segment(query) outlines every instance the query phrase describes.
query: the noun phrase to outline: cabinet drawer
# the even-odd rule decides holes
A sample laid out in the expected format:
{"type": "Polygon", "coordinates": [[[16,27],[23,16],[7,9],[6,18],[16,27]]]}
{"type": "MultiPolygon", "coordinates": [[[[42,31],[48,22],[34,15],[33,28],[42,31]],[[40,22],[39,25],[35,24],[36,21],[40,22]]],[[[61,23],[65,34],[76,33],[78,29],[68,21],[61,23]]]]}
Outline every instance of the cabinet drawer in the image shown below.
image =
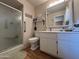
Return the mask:
{"type": "Polygon", "coordinates": [[[40,33],[40,37],[42,38],[49,39],[55,39],[56,41],[57,34],[53,33],[40,33]]]}
{"type": "Polygon", "coordinates": [[[59,40],[79,40],[79,34],[77,34],[71,33],[73,34],[69,33],[61,33],[63,34],[58,34],[57,36],[59,40]]]}

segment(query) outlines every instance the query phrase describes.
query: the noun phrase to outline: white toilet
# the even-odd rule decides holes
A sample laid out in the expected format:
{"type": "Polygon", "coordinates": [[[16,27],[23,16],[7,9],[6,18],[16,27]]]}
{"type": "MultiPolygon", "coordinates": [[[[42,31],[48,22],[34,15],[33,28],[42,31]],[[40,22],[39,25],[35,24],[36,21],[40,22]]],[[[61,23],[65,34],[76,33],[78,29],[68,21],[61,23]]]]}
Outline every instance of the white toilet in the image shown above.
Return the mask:
{"type": "Polygon", "coordinates": [[[31,50],[36,50],[39,46],[39,38],[37,37],[32,37],[34,38],[30,38],[29,41],[31,45],[31,50]]]}

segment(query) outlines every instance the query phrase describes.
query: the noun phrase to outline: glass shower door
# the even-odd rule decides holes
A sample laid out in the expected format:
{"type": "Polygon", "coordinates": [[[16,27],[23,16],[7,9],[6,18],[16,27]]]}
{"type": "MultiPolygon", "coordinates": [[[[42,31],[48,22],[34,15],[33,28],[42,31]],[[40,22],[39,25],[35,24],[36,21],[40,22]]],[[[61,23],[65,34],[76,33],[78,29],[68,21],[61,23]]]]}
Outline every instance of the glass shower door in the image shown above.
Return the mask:
{"type": "Polygon", "coordinates": [[[0,52],[4,51],[5,50],[20,44],[22,43],[22,32],[21,28],[22,22],[22,12],[17,10],[13,8],[11,8],[7,6],[3,3],[0,3],[0,52]]]}

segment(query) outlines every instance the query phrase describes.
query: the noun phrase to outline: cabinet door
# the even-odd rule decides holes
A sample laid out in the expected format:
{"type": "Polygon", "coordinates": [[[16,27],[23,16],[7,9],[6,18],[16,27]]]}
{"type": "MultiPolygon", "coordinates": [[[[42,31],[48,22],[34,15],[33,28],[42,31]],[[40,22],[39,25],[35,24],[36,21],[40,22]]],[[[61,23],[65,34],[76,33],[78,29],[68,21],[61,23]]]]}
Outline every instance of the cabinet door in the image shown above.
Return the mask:
{"type": "Polygon", "coordinates": [[[47,45],[49,45],[47,43],[47,39],[43,38],[40,38],[40,50],[46,52],[47,54],[48,49],[47,45]]]}
{"type": "Polygon", "coordinates": [[[74,42],[64,41],[59,41],[58,45],[58,49],[59,53],[58,55],[63,58],[66,59],[79,59],[79,43],[78,42],[74,42]]]}
{"type": "Polygon", "coordinates": [[[56,56],[57,56],[57,47],[56,40],[50,39],[40,38],[40,50],[41,50],[51,55],[56,56]]]}
{"type": "Polygon", "coordinates": [[[41,33],[40,36],[40,50],[41,50],[51,55],[56,56],[57,56],[57,43],[56,45],[57,35],[54,33],[55,34],[51,33],[41,33]]]}
{"type": "Polygon", "coordinates": [[[65,59],[79,59],[79,34],[77,33],[73,33],[71,34],[61,34],[59,35],[58,44],[58,53],[59,57],[61,57],[65,59]]]}
{"type": "Polygon", "coordinates": [[[68,42],[64,41],[58,40],[58,56],[62,58],[65,58],[71,55],[70,54],[69,51],[70,53],[70,47],[68,42]]]}
{"type": "Polygon", "coordinates": [[[57,47],[56,40],[50,39],[48,39],[47,42],[48,46],[47,44],[48,48],[48,51],[47,51],[50,55],[55,56],[57,56],[57,47]]]}

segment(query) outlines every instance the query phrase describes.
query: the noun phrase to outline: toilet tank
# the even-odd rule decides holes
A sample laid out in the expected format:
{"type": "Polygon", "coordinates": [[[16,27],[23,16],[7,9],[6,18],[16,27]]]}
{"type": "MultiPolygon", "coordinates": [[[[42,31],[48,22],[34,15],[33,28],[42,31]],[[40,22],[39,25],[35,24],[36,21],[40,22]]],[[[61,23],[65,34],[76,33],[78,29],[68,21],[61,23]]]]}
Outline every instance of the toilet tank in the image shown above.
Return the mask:
{"type": "Polygon", "coordinates": [[[36,30],[35,35],[36,37],[40,37],[40,32],[37,32],[36,30]]]}

